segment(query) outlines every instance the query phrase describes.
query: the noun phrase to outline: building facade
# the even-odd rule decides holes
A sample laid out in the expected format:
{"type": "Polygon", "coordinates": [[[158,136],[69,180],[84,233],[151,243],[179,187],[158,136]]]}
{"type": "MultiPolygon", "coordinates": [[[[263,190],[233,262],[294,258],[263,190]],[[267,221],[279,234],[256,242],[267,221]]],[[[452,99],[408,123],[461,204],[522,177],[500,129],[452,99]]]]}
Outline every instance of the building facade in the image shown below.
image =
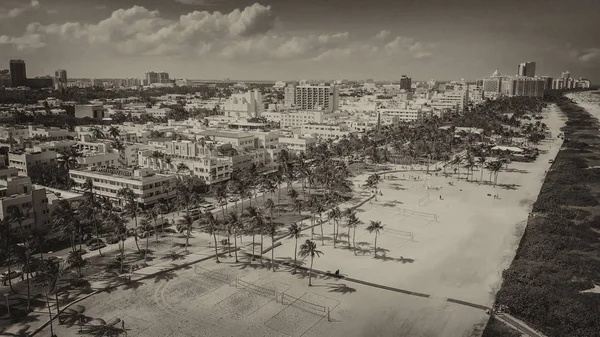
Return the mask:
{"type": "Polygon", "coordinates": [[[321,110],[331,112],[338,110],[339,98],[338,86],[334,85],[327,86],[323,85],[301,85],[297,86],[293,85],[289,85],[285,90],[284,97],[286,107],[307,110],[321,110]]]}
{"type": "Polygon", "coordinates": [[[26,64],[23,60],[19,59],[9,60],[10,73],[12,86],[14,87],[27,86],[26,64]]]}
{"type": "Polygon", "coordinates": [[[90,105],[75,105],[75,117],[79,118],[83,118],[87,117],[95,119],[103,119],[104,117],[104,109],[102,105],[94,105],[88,104],[90,105]]]}
{"type": "Polygon", "coordinates": [[[536,66],[536,62],[524,62],[519,64],[517,74],[518,76],[529,77],[535,77],[536,66]]]}
{"type": "Polygon", "coordinates": [[[126,201],[117,195],[120,190],[124,188],[128,188],[132,190],[135,196],[135,201],[143,207],[148,207],[160,201],[175,197],[175,193],[171,190],[174,185],[176,179],[176,175],[170,175],[156,174],[151,168],[129,169],[120,169],[96,167],[91,167],[87,169],[73,169],[68,172],[70,176],[76,183],[78,187],[85,183],[87,179],[91,179],[93,186],[93,192],[97,195],[107,197],[116,205],[123,206],[126,201]]]}

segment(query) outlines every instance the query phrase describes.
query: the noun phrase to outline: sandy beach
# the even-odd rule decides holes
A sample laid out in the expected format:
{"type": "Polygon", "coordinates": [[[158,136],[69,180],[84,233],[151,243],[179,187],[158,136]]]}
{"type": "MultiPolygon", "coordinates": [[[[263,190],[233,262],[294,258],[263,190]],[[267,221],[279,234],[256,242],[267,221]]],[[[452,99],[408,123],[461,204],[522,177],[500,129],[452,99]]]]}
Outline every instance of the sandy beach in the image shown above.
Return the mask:
{"type": "Polygon", "coordinates": [[[600,91],[591,91],[587,92],[583,92],[569,93],[564,96],[568,97],[577,103],[581,107],[591,114],[594,117],[600,120],[600,91]]]}
{"type": "MultiPolygon", "coordinates": [[[[561,146],[562,140],[557,137],[565,120],[556,106],[552,106],[542,115],[553,136],[539,144],[541,154],[535,163],[512,162],[498,174],[498,184],[495,188],[488,182],[489,172],[474,171],[472,181],[465,181],[466,170],[462,168],[460,181],[453,174],[446,178],[440,172],[427,175],[423,172],[400,172],[387,174],[379,185],[382,195],[358,208],[357,214],[362,223],[356,230],[357,255],[347,247],[348,236],[343,234],[333,248],[332,225],[325,223],[322,246],[319,226],[315,228],[314,239],[323,255],[314,261],[314,268],[323,271],[339,270],[342,275],[373,284],[368,285],[342,279],[317,277],[313,279],[313,287],[309,287],[306,273],[291,274],[283,265],[274,273],[255,261],[253,265],[235,264],[232,258],[223,258],[220,265],[210,260],[160,279],[143,281],[135,286],[93,296],[81,302],[86,308],[86,315],[108,319],[119,317],[127,321],[128,336],[418,336],[480,336],[488,318],[483,309],[446,301],[450,298],[490,307],[501,282],[501,273],[512,261],[533,203],[539,192],[546,172],[561,146]],[[236,279],[276,291],[330,310],[330,321],[324,313],[299,309],[289,303],[283,303],[237,286],[236,279]],[[371,220],[380,221],[385,226],[378,239],[378,260],[373,257],[374,235],[364,230],[371,220]],[[430,295],[422,297],[382,288],[378,285],[430,295]],[[228,281],[216,280],[208,270],[216,270],[215,275],[227,275],[228,281]]],[[[293,260],[295,241],[285,238],[275,252],[276,260],[293,260]]],[[[367,174],[353,177],[356,193],[371,194],[361,188],[367,178],[367,174]]],[[[59,326],[59,335],[75,335],[78,328],[59,326]]],[[[310,231],[305,231],[298,244],[310,236],[310,231]]],[[[347,229],[340,225],[340,234],[347,233],[347,229]]],[[[47,329],[41,336],[49,336],[47,329]]]]}

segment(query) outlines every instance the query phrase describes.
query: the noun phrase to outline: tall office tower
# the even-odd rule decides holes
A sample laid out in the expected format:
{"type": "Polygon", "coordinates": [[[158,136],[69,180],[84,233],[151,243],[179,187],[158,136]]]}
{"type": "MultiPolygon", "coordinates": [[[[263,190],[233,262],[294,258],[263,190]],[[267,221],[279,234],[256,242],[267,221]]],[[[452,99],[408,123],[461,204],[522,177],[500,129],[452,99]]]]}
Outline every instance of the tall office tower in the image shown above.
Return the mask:
{"type": "Polygon", "coordinates": [[[402,75],[400,81],[400,89],[409,90],[411,89],[411,78],[407,77],[406,75],[402,75]]]}
{"type": "Polygon", "coordinates": [[[10,60],[10,70],[12,86],[14,87],[27,86],[26,65],[24,61],[20,59],[16,59],[14,60],[10,60]]]}
{"type": "Polygon", "coordinates": [[[518,76],[535,77],[536,62],[524,62],[518,65],[518,76]]]}
{"type": "Polygon", "coordinates": [[[292,84],[288,84],[284,89],[284,107],[286,108],[290,108],[294,107],[295,103],[295,93],[296,85],[292,84]]]}
{"type": "Polygon", "coordinates": [[[149,71],[151,72],[146,72],[145,76],[146,84],[147,85],[149,85],[155,83],[160,83],[159,76],[159,74],[153,71],[149,71]]]}
{"type": "Polygon", "coordinates": [[[329,86],[321,85],[304,85],[295,87],[294,106],[300,109],[315,110],[322,110],[330,112],[336,111],[338,107],[339,97],[338,87],[334,85],[329,86]]]}
{"type": "Polygon", "coordinates": [[[67,82],[68,82],[66,70],[62,69],[59,69],[55,71],[54,82],[54,89],[57,90],[62,90],[67,88],[67,82]]]}
{"type": "Polygon", "coordinates": [[[170,82],[169,78],[169,74],[165,72],[159,72],[158,75],[158,79],[159,83],[168,83],[170,82]]]}

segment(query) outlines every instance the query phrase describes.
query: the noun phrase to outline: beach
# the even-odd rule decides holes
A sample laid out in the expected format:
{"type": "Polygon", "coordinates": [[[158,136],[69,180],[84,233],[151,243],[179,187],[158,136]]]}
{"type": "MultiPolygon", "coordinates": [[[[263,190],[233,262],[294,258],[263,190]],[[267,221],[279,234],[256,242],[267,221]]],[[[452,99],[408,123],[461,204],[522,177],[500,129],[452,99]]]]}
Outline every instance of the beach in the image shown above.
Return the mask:
{"type": "MultiPolygon", "coordinates": [[[[161,277],[93,296],[81,302],[88,315],[108,320],[117,316],[128,322],[128,336],[284,336],[474,336],[480,336],[488,319],[485,308],[491,307],[502,280],[502,272],[511,263],[546,173],[562,144],[558,135],[566,120],[556,106],[551,106],[542,114],[552,136],[539,144],[540,156],[533,163],[511,162],[499,172],[497,187],[490,183],[490,173],[476,168],[467,182],[466,169],[460,168],[460,178],[449,168],[447,178],[442,172],[405,171],[399,166],[394,168],[400,172],[381,174],[378,197],[355,209],[361,223],[356,229],[356,236],[351,229],[349,244],[345,219],[341,220],[340,235],[334,249],[332,221],[324,222],[322,238],[320,226],[314,228],[314,240],[322,254],[314,259],[314,269],[323,272],[339,271],[346,279],[314,274],[312,287],[308,287],[308,273],[304,270],[292,275],[291,268],[280,264],[275,272],[268,270],[269,262],[235,263],[231,257],[223,257],[218,265],[211,259],[161,277]],[[377,237],[377,258],[374,257],[375,234],[365,230],[370,221],[380,221],[384,227],[377,237]],[[281,302],[281,293],[287,293],[288,302],[281,302]],[[308,303],[303,310],[297,303],[308,303]]],[[[294,260],[295,239],[285,238],[274,252],[276,260],[290,263],[294,260]]],[[[353,177],[356,200],[339,208],[352,207],[357,199],[365,199],[372,194],[363,188],[369,173],[353,177]]],[[[77,327],[58,326],[59,335],[75,334],[77,327]]],[[[304,230],[298,244],[311,237],[311,230],[304,230]]],[[[244,251],[251,251],[248,238],[244,238],[244,251]]],[[[310,264],[310,259],[301,262],[307,268],[310,264]]],[[[46,329],[41,336],[50,336],[46,329]]],[[[271,239],[265,238],[266,247],[271,239]]]]}

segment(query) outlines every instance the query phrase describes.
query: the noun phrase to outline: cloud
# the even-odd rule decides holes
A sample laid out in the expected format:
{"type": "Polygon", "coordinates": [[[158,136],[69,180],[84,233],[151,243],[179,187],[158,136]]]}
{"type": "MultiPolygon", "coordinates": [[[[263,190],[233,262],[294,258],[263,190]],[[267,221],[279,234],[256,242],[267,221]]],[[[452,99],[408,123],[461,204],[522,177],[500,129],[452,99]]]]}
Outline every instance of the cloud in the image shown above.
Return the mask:
{"type": "Polygon", "coordinates": [[[584,63],[589,63],[600,62],[600,48],[585,48],[587,49],[578,50],[576,49],[572,50],[571,55],[575,57],[579,61],[583,62],[584,63]]]}
{"type": "Polygon", "coordinates": [[[416,41],[414,38],[398,36],[388,43],[384,45],[383,49],[391,56],[401,54],[405,54],[407,53],[414,58],[419,59],[427,58],[433,56],[433,51],[435,48],[435,44],[427,44],[420,41],[416,41]]]}
{"type": "Polygon", "coordinates": [[[382,41],[386,40],[391,34],[392,33],[388,30],[382,30],[376,34],[373,38],[373,39],[377,40],[382,41]]]}
{"type": "Polygon", "coordinates": [[[333,32],[296,36],[274,31],[276,18],[270,7],[256,3],[243,9],[236,9],[228,13],[201,11],[193,11],[174,19],[163,16],[160,12],[140,6],[116,10],[106,18],[96,23],[72,22],[50,24],[30,23],[21,36],[0,36],[0,45],[10,45],[19,50],[33,50],[51,46],[58,48],[62,44],[84,46],[122,55],[149,56],[173,56],[181,58],[191,58],[199,55],[221,59],[247,61],[290,60],[305,60],[318,61],[355,57],[365,60],[392,57],[395,61],[403,57],[420,59],[433,55],[433,45],[407,37],[392,37],[389,31],[383,30],[371,39],[354,39],[349,32],[333,32]]]}
{"type": "Polygon", "coordinates": [[[35,0],[31,0],[29,3],[21,6],[10,9],[0,8],[0,20],[8,18],[15,18],[31,10],[38,8],[40,5],[39,1],[35,0]]]}
{"type": "Polygon", "coordinates": [[[49,9],[48,11],[47,9],[47,14],[52,15],[57,14],[59,11],[56,9],[49,9]]]}

